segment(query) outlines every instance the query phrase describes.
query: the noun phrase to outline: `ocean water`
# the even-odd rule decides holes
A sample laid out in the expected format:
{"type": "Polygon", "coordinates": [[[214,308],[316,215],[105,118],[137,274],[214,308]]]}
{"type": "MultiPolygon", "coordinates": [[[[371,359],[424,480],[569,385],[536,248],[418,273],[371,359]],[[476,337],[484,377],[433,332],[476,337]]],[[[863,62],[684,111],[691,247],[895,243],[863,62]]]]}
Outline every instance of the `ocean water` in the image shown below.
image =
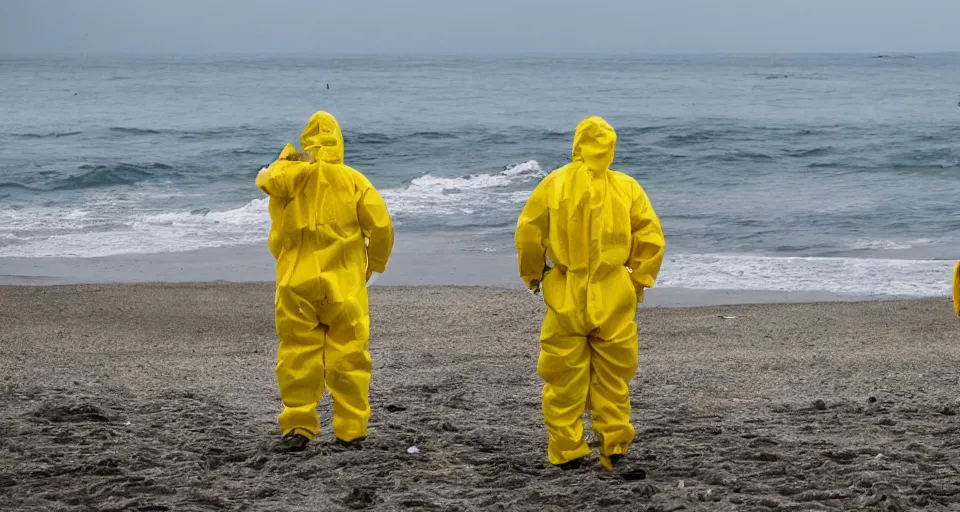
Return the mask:
{"type": "Polygon", "coordinates": [[[639,179],[662,219],[669,247],[658,286],[710,290],[822,291],[858,295],[942,296],[948,294],[951,263],[960,257],[960,54],[879,57],[868,55],[656,57],[528,57],[0,56],[0,275],[9,259],[57,258],[65,266],[77,258],[173,253],[264,244],[268,227],[266,200],[252,183],[258,169],[272,160],[285,142],[296,142],[307,117],[318,108],[333,112],[344,127],[347,163],[364,172],[384,195],[397,226],[399,244],[413,244],[420,256],[513,258],[512,235],[516,218],[529,192],[546,173],[568,161],[574,126],[586,115],[603,115],[619,132],[615,167],[639,179]]]}

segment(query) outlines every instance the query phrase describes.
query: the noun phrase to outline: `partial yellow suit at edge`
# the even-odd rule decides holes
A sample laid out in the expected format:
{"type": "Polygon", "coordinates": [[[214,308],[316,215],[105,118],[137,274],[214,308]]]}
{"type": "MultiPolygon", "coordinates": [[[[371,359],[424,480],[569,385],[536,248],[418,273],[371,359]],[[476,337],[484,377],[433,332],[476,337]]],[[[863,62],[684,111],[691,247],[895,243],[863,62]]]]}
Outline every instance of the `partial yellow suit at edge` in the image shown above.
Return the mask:
{"type": "Polygon", "coordinates": [[[368,396],[372,364],[368,350],[369,318],[366,282],[372,272],[384,273],[393,245],[393,228],[385,203],[373,186],[361,173],[343,164],[344,150],[341,130],[333,115],[318,111],[310,119],[300,138],[303,153],[299,155],[289,143],[275,162],[257,175],[256,186],[269,196],[270,229],[268,247],[277,261],[276,324],[279,341],[276,372],[284,408],[278,419],[283,434],[295,431],[311,439],[318,434],[320,424],[316,408],[327,386],[333,398],[333,428],[335,436],[346,442],[366,436],[370,410],[368,396]]]}
{"type": "Polygon", "coordinates": [[[608,168],[615,158],[616,132],[600,117],[590,117],[581,122],[575,133],[571,164],[554,171],[535,188],[519,218],[515,238],[520,274],[527,287],[535,290],[540,282],[547,310],[542,329],[538,374],[543,378],[543,416],[549,435],[548,457],[552,464],[561,464],[589,455],[582,418],[585,409],[591,410],[592,424],[600,442],[601,464],[610,469],[609,456],[626,453],[635,433],[630,418],[629,382],[636,373],[638,354],[636,309],[645,288],[653,287],[663,259],[665,244],[660,222],[642,187],[633,178],[608,168]],[[553,266],[547,270],[547,257],[553,266]]]}
{"type": "Polygon", "coordinates": [[[960,261],[958,261],[955,267],[953,274],[953,301],[955,312],[960,317],[960,261]]]}

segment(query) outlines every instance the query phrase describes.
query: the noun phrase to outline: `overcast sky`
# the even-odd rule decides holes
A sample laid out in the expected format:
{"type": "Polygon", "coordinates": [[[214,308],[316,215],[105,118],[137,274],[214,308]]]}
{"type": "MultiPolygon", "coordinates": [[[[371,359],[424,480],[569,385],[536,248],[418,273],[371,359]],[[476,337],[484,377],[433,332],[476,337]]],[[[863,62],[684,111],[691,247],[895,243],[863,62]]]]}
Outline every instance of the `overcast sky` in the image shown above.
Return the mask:
{"type": "Polygon", "coordinates": [[[960,50],[960,0],[337,0],[0,0],[0,52],[249,53],[416,53],[433,52],[456,53],[620,53],[921,52],[960,50]]]}

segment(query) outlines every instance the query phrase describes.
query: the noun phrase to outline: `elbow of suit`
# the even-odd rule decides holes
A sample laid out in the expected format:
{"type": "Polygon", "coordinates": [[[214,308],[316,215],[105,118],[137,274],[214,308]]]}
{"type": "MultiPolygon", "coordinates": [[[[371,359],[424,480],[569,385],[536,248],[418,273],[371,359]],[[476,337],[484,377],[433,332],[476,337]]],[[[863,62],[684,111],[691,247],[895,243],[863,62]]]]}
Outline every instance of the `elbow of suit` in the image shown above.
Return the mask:
{"type": "Polygon", "coordinates": [[[270,177],[268,169],[262,169],[258,174],[255,181],[256,187],[265,194],[269,196],[272,196],[269,186],[270,177]]]}
{"type": "Polygon", "coordinates": [[[375,233],[370,240],[370,244],[368,248],[368,265],[373,272],[382,273],[384,272],[388,263],[390,255],[392,251],[393,241],[392,232],[384,233],[379,236],[375,233]]]}
{"type": "Polygon", "coordinates": [[[369,258],[368,261],[369,268],[372,272],[379,273],[384,273],[386,269],[387,263],[385,260],[377,259],[373,258],[369,258]]]}
{"type": "Polygon", "coordinates": [[[257,173],[255,177],[255,183],[258,188],[264,188],[268,179],[269,181],[270,172],[268,168],[261,168],[257,173]]]}
{"type": "Polygon", "coordinates": [[[651,288],[655,286],[655,279],[651,276],[646,274],[642,274],[638,272],[634,272],[632,275],[634,284],[638,291],[647,288],[651,288]]]}

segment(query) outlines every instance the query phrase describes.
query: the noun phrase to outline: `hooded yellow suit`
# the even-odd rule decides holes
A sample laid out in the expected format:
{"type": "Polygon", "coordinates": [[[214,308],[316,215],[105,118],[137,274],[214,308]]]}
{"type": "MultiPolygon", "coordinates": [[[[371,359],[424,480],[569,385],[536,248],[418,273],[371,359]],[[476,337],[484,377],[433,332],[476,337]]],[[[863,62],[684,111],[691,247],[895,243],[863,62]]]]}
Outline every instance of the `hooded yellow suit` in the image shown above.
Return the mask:
{"type": "Polygon", "coordinates": [[[290,144],[286,146],[277,161],[257,175],[256,186],[269,196],[270,230],[268,247],[277,261],[276,326],[280,341],[276,369],[284,409],[278,420],[284,435],[294,430],[312,439],[319,431],[317,405],[324,393],[325,383],[333,398],[333,429],[336,437],[346,442],[365,437],[370,411],[368,395],[372,362],[368,351],[369,321],[366,281],[372,272],[384,272],[393,247],[393,229],[385,203],[369,181],[359,172],[345,165],[342,133],[334,116],[318,111],[310,119],[300,138],[303,154],[298,154],[290,144]]]}
{"type": "Polygon", "coordinates": [[[545,382],[543,390],[543,415],[549,435],[548,460],[558,465],[586,456],[590,451],[584,439],[583,411],[591,410],[592,426],[600,441],[601,461],[609,470],[609,456],[626,453],[635,433],[630,421],[629,382],[636,372],[638,355],[636,309],[645,288],[653,286],[661,265],[665,244],[659,219],[640,185],[630,176],[608,169],[614,158],[616,132],[602,118],[592,117],[581,122],[576,131],[571,164],[555,170],[536,187],[519,217],[515,240],[521,276],[528,288],[537,290],[541,284],[547,312],[542,328],[538,373],[545,382]]]}

